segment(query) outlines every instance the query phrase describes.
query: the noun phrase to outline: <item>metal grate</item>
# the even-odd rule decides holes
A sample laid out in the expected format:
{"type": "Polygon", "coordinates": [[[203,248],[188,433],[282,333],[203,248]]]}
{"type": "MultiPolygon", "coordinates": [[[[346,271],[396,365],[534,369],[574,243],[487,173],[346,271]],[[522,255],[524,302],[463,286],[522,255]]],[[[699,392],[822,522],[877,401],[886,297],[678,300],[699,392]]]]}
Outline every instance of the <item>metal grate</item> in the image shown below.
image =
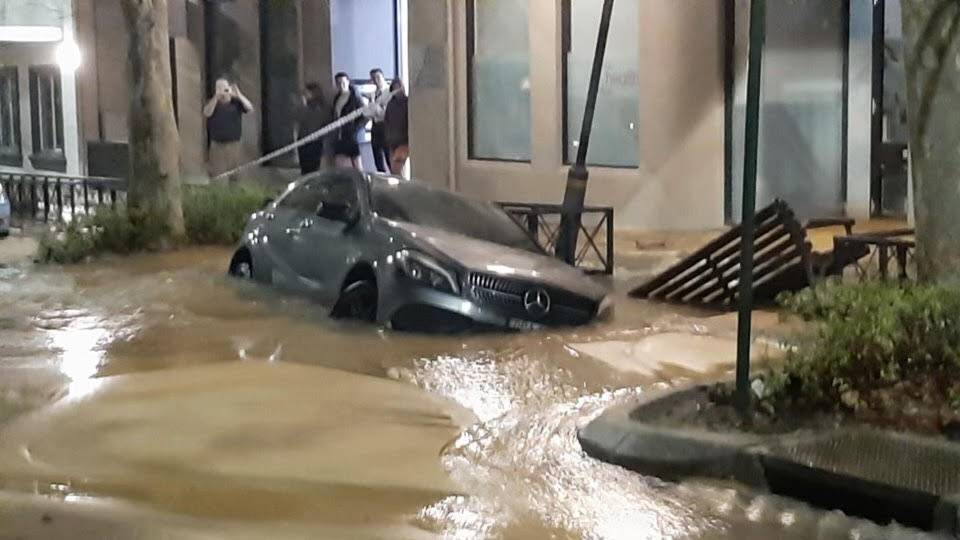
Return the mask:
{"type": "Polygon", "coordinates": [[[882,484],[944,496],[960,493],[960,444],[932,439],[867,430],[838,432],[798,443],[778,445],[769,449],[771,455],[792,460],[809,467],[823,469],[831,472],[860,478],[882,484]]]}

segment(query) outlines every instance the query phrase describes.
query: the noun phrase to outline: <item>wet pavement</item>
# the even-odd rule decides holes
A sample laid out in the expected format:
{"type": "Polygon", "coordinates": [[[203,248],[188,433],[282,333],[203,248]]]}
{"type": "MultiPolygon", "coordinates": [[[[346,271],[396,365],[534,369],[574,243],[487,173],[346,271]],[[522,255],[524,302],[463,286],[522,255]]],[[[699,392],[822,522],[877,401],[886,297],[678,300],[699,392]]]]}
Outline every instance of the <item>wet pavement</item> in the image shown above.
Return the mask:
{"type": "MultiPolygon", "coordinates": [[[[632,399],[652,388],[726,375],[732,368],[734,319],[622,299],[614,320],[590,328],[529,334],[435,337],[402,335],[328,319],[319,307],[223,276],[229,251],[211,249],[106,260],[70,268],[37,267],[19,263],[0,269],[0,538],[434,538],[906,538],[919,534],[897,527],[882,527],[784,499],[714,483],[668,484],[589,459],[578,447],[575,431],[609,405],[632,399]]],[[[770,314],[760,314],[756,326],[773,341],[784,330],[770,314]]]]}

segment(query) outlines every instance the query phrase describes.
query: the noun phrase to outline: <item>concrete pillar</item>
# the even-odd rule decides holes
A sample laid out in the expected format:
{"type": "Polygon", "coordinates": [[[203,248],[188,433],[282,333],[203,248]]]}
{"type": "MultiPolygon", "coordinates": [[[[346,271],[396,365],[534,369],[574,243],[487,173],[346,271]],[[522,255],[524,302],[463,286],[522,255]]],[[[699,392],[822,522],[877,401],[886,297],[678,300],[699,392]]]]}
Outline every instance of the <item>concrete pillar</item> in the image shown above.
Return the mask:
{"type": "Polygon", "coordinates": [[[92,0],[95,7],[95,38],[97,63],[96,67],[98,107],[101,139],[106,142],[124,143],[128,141],[127,115],[130,103],[127,76],[128,49],[129,37],[126,30],[126,23],[119,0],[92,0]]]}
{"type": "Polygon", "coordinates": [[[203,70],[203,33],[202,7],[193,2],[188,3],[184,0],[168,0],[169,35],[173,41],[173,48],[171,60],[173,72],[177,119],[180,145],[181,173],[183,180],[188,183],[204,183],[207,179],[205,163],[205,123],[201,112],[205,97],[203,70]],[[195,35],[199,28],[200,36],[195,35]]]}
{"type": "MultiPolygon", "coordinates": [[[[562,121],[562,83],[563,55],[555,52],[561,50],[560,11],[558,3],[551,0],[537,0],[529,4],[530,83],[531,93],[531,167],[540,174],[548,175],[562,165],[563,158],[562,121]]],[[[560,197],[564,186],[559,183],[548,197],[560,197]]],[[[572,128],[579,130],[579,125],[572,128]]]]}
{"type": "Polygon", "coordinates": [[[77,34],[76,38],[82,57],[82,63],[77,75],[81,135],[80,144],[81,172],[86,174],[87,141],[100,141],[99,99],[98,80],[98,68],[96,48],[95,0],[76,0],[76,21],[77,34]]]}
{"type": "Polygon", "coordinates": [[[453,74],[450,68],[453,47],[450,39],[453,3],[442,0],[409,0],[408,10],[409,24],[409,129],[411,164],[419,179],[434,185],[457,189],[451,170],[454,147],[453,121],[450,110],[452,89],[454,85],[453,74]]]}
{"type": "Polygon", "coordinates": [[[330,6],[329,0],[305,0],[300,3],[301,66],[303,82],[316,82],[322,85],[327,91],[332,93],[333,84],[330,6]]]}

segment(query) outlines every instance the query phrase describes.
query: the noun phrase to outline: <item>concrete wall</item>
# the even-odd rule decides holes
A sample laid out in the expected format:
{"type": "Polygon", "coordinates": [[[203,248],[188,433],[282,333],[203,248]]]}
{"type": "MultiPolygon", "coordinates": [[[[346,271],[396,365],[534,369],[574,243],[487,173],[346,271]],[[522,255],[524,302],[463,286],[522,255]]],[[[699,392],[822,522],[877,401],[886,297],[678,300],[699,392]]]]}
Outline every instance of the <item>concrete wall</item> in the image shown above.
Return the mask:
{"type": "Polygon", "coordinates": [[[100,141],[123,143],[128,142],[127,114],[130,102],[127,75],[129,40],[126,30],[126,24],[119,0],[93,0],[95,7],[95,48],[97,78],[98,106],[100,126],[100,141]]]}
{"type": "Polygon", "coordinates": [[[301,27],[300,31],[302,52],[301,59],[302,78],[304,82],[317,82],[332,92],[333,81],[332,54],[330,1],[326,0],[308,0],[302,2],[300,7],[301,19],[301,27]]]}
{"type": "MultiPolygon", "coordinates": [[[[643,0],[637,23],[639,39],[640,108],[639,167],[635,169],[591,167],[587,203],[616,206],[618,226],[681,229],[699,229],[723,225],[724,108],[722,3],[667,0],[643,0]]],[[[439,0],[410,0],[409,9],[411,163],[416,176],[430,183],[448,186],[466,194],[488,199],[557,202],[561,201],[568,167],[563,164],[560,2],[553,0],[530,0],[531,102],[532,150],[531,163],[507,163],[467,159],[466,4],[439,0]]]]}
{"type": "MultiPolygon", "coordinates": [[[[454,148],[455,128],[453,107],[455,90],[459,77],[454,76],[454,27],[455,14],[462,18],[463,14],[454,9],[456,3],[443,0],[409,0],[408,8],[409,34],[408,48],[409,56],[409,131],[412,168],[419,179],[437,185],[455,189],[454,148]]],[[[456,28],[463,28],[463,21],[459,20],[456,28]]],[[[462,41],[464,33],[457,31],[462,41]]]]}

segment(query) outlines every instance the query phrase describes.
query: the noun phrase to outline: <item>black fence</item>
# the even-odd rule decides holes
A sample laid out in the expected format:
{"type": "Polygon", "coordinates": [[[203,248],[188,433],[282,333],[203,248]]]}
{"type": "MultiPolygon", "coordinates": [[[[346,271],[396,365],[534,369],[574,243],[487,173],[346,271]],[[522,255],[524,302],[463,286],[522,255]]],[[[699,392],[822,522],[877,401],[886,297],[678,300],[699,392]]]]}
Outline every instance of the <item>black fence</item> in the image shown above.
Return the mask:
{"type": "MultiPolygon", "coordinates": [[[[580,233],[575,261],[575,266],[591,273],[614,274],[614,209],[610,207],[587,206],[580,213],[580,233]]],[[[555,255],[560,223],[564,211],[561,205],[551,204],[502,202],[497,203],[526,230],[548,254],[555,255]]]]}
{"type": "Polygon", "coordinates": [[[834,252],[839,253],[854,252],[858,254],[864,253],[868,254],[858,258],[848,266],[853,268],[855,276],[861,281],[877,277],[881,280],[888,280],[894,276],[901,281],[915,281],[917,277],[915,255],[916,243],[913,237],[915,233],[913,227],[877,232],[834,237],[834,252]]]}
{"type": "Polygon", "coordinates": [[[10,202],[12,218],[15,225],[21,224],[25,221],[65,222],[90,213],[98,206],[105,205],[114,206],[125,199],[126,182],[122,179],[101,177],[84,177],[53,174],[18,173],[0,173],[0,183],[10,202]]]}

